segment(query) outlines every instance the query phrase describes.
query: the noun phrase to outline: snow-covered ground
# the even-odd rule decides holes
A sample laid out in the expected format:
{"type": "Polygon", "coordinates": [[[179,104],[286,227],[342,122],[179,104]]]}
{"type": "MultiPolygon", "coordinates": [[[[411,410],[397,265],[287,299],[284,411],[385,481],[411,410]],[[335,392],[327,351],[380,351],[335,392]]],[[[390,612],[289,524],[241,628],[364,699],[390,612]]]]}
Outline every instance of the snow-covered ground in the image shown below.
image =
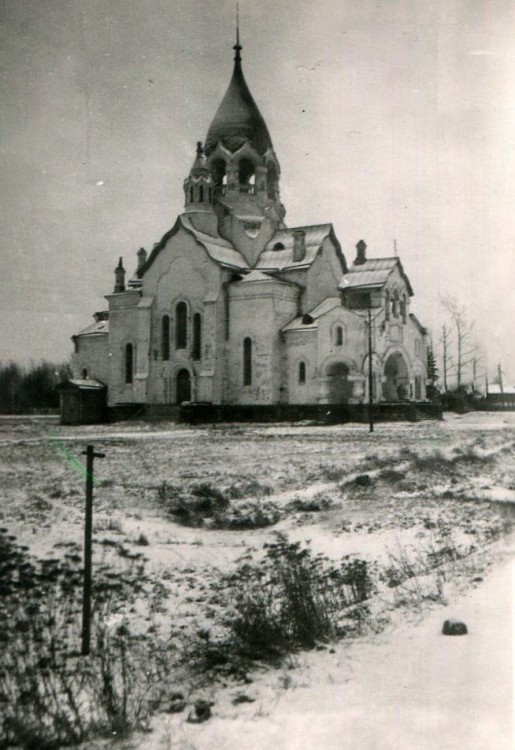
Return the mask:
{"type": "Polygon", "coordinates": [[[248,750],[463,750],[510,750],[513,746],[513,627],[515,583],[515,541],[513,537],[504,546],[503,559],[478,587],[427,614],[418,622],[397,621],[380,634],[337,647],[334,654],[326,651],[309,654],[296,669],[267,676],[245,691],[254,702],[220,710],[205,724],[196,725],[187,723],[184,715],[159,719],[154,734],[147,737],[139,747],[158,750],[240,750],[243,746],[248,750]],[[443,621],[450,616],[465,620],[469,630],[467,636],[451,637],[441,635],[443,621]]]}
{"type": "MultiPolygon", "coordinates": [[[[329,648],[291,657],[281,669],[253,670],[247,685],[208,674],[206,696],[214,702],[212,718],[204,724],[188,724],[189,705],[181,714],[155,716],[153,733],[135,736],[115,746],[121,750],[209,750],[214,749],[327,750],[509,750],[512,736],[511,711],[513,589],[511,559],[515,559],[515,540],[502,542],[515,510],[515,413],[448,415],[443,422],[380,424],[371,437],[365,425],[229,425],[191,428],[172,424],[126,423],[69,428],[37,421],[0,420],[0,482],[3,492],[0,522],[37,556],[59,555],[70,544],[82,544],[84,477],[80,464],[85,443],[93,442],[107,457],[97,462],[94,507],[94,564],[107,562],[114,542],[146,555],[148,572],[167,587],[158,626],[195,630],[212,626],[211,586],[245,554],[259,554],[280,530],[293,542],[310,542],[312,551],[336,561],[351,553],[382,569],[393,561],[449,546],[473,556],[461,558],[466,572],[449,576],[445,594],[451,603],[446,609],[426,603],[415,613],[397,599],[392,622],[380,634],[364,634],[329,648]],[[270,526],[235,529],[202,524],[184,525],[168,506],[166,488],[184,493],[200,484],[226,494],[232,509],[273,504],[280,515],[270,526]],[[469,628],[468,636],[452,638],[440,635],[444,618],[463,617],[469,628]],[[493,559],[495,549],[501,559],[486,576],[472,558],[483,553],[493,559]],[[455,586],[469,593],[457,597],[455,586]]],[[[188,702],[197,700],[198,689],[178,680],[188,702]]]]}

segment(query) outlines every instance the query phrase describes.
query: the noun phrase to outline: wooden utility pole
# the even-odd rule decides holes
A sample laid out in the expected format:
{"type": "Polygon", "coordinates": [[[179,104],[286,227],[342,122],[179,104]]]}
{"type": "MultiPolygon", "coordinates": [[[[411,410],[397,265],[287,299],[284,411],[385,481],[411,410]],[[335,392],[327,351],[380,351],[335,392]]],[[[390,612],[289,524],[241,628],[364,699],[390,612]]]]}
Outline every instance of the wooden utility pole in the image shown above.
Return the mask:
{"type": "Polygon", "coordinates": [[[369,432],[373,433],[374,429],[373,400],[373,373],[372,350],[372,320],[371,316],[372,300],[371,295],[369,295],[368,314],[368,344],[369,366],[368,370],[369,390],[369,402],[368,406],[369,428],[369,432]]]}
{"type": "Polygon", "coordinates": [[[81,652],[83,656],[89,655],[90,651],[91,629],[91,601],[92,579],[92,524],[93,502],[93,480],[94,458],[104,458],[106,454],[100,453],[95,453],[93,445],[88,445],[86,451],[83,451],[87,458],[86,469],[86,495],[85,516],[84,539],[84,565],[83,588],[82,627],[82,645],[81,652]]]}

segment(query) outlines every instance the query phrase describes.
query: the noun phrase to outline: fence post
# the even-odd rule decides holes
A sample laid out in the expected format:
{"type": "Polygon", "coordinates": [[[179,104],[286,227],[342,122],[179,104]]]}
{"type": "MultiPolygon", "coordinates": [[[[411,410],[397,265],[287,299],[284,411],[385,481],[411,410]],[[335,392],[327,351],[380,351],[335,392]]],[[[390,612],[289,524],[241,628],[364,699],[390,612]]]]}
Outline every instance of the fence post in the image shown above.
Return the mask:
{"type": "Polygon", "coordinates": [[[88,445],[86,451],[83,451],[87,458],[86,463],[86,492],[85,515],[84,538],[84,562],[82,616],[82,645],[81,652],[83,656],[89,655],[90,651],[91,621],[91,600],[92,578],[92,523],[93,501],[93,482],[94,458],[104,458],[106,454],[100,453],[95,453],[93,445],[88,445]]]}

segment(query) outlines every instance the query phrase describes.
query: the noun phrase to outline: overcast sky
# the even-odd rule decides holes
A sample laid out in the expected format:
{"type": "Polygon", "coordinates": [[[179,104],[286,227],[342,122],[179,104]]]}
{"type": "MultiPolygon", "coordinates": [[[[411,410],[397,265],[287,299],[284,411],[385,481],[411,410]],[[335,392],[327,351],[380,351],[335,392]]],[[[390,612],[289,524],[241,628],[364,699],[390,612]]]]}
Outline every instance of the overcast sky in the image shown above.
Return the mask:
{"type": "MultiPolygon", "coordinates": [[[[332,222],[348,261],[353,261],[355,242],[364,237],[370,255],[391,256],[395,244],[415,291],[414,312],[431,328],[436,345],[441,323],[440,296],[451,295],[470,308],[492,372],[501,359],[508,379],[515,382],[514,146],[515,4],[512,0],[316,0],[239,0],[244,74],[269,128],[282,169],[281,188],[288,226],[332,222]]],[[[2,89],[2,243],[0,360],[65,359],[71,351],[70,335],[89,323],[92,312],[107,307],[103,295],[112,291],[113,270],[120,255],[132,272],[138,247],[150,248],[173,224],[183,205],[182,182],[191,167],[197,139],[202,141],[231,77],[234,39],[234,2],[223,0],[0,0],[2,89]]]]}

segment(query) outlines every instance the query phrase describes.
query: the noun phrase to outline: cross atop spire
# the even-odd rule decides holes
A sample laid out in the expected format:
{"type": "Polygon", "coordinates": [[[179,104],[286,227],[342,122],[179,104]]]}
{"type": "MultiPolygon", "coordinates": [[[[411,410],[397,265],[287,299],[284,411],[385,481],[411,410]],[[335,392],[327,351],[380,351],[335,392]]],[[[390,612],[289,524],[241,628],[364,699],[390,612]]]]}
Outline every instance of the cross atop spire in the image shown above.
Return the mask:
{"type": "Polygon", "coordinates": [[[241,59],[241,54],[242,47],[240,43],[239,32],[239,5],[240,4],[236,3],[236,43],[233,47],[236,53],[234,60],[239,62],[241,59]]]}

